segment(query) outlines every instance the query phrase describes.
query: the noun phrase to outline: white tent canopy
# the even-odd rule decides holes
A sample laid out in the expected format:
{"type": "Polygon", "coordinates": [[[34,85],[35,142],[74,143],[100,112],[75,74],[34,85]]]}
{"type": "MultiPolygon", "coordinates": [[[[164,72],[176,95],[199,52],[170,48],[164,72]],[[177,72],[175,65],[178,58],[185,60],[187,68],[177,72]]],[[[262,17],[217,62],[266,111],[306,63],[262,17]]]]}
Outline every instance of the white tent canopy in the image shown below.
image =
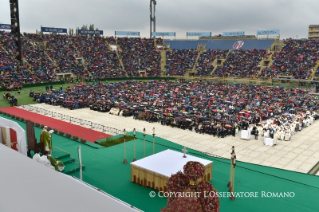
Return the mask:
{"type": "MultiPolygon", "coordinates": [[[[25,131],[20,125],[13,121],[6,119],[2,117],[0,117],[0,127],[10,128],[14,130],[16,132],[17,136],[18,147],[17,148],[19,152],[25,155],[27,155],[26,139],[26,135],[25,131]]],[[[0,139],[1,137],[1,130],[0,132],[0,139]]]]}
{"type": "Polygon", "coordinates": [[[130,205],[115,198],[110,195],[97,190],[90,186],[80,181],[69,176],[51,169],[38,162],[27,157],[19,153],[12,149],[0,144],[0,165],[1,169],[0,180],[0,211],[18,211],[25,212],[44,211],[48,212],[67,211],[82,211],[103,212],[107,211],[128,212],[141,211],[130,205]]]}

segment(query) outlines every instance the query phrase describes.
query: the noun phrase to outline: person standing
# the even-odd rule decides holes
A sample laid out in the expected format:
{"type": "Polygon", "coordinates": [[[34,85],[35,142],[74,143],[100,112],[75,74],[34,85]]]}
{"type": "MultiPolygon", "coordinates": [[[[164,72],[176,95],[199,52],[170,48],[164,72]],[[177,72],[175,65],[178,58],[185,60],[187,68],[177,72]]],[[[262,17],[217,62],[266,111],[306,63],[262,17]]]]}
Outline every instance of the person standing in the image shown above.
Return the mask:
{"type": "Polygon", "coordinates": [[[50,151],[52,150],[51,137],[52,131],[49,132],[51,133],[47,132],[47,128],[49,127],[45,126],[41,132],[40,137],[40,142],[43,142],[44,144],[44,150],[46,151],[50,151]]]}

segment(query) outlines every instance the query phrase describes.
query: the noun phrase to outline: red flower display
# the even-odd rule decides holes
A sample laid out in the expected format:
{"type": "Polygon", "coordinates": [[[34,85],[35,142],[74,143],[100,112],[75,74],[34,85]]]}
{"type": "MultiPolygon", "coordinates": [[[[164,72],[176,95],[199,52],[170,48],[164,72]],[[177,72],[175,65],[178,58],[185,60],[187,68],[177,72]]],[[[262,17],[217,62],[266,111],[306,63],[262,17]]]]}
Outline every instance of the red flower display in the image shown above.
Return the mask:
{"type": "MultiPolygon", "coordinates": [[[[194,186],[190,186],[190,179],[195,180],[203,177],[205,171],[205,167],[202,163],[196,162],[191,161],[183,166],[184,173],[180,171],[170,177],[167,183],[167,192],[170,193],[182,192],[188,189],[198,192],[200,196],[197,196],[197,201],[202,207],[202,211],[219,212],[220,205],[219,198],[217,195],[217,191],[210,182],[206,182],[202,181],[198,183],[198,184],[194,186]]],[[[172,203],[178,196],[173,195],[167,197],[168,204],[172,203]]]]}
{"type": "Polygon", "coordinates": [[[185,164],[183,168],[185,175],[186,175],[190,178],[194,180],[196,180],[203,177],[205,172],[205,166],[198,162],[190,161],[185,164]]]}
{"type": "Polygon", "coordinates": [[[217,190],[213,187],[211,183],[201,181],[203,182],[199,182],[196,188],[196,191],[201,193],[200,194],[199,201],[203,208],[203,211],[218,212],[219,212],[219,204],[220,206],[219,198],[217,194],[217,190]]]}
{"type": "MultiPolygon", "coordinates": [[[[181,192],[186,188],[189,186],[189,178],[184,174],[180,171],[170,177],[167,183],[167,188],[168,192],[181,192]]],[[[173,194],[172,196],[167,198],[168,202],[169,203],[175,199],[175,197],[173,194]]]]}

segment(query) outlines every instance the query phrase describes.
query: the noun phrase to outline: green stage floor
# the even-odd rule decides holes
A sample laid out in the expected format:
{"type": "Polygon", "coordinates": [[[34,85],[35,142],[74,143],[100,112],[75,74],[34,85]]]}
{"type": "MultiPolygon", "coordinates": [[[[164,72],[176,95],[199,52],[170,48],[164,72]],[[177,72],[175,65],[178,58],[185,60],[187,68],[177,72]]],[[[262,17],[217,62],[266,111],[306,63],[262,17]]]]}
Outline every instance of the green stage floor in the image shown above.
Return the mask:
{"type": "MultiPolygon", "coordinates": [[[[234,202],[226,198],[220,198],[220,212],[226,212],[234,211],[239,212],[278,212],[286,211],[293,212],[319,211],[319,177],[305,174],[250,164],[238,162],[236,167],[235,184],[235,192],[258,192],[258,198],[237,198],[234,202]],[[295,197],[291,198],[262,197],[262,192],[294,192],[295,197]]],[[[71,157],[77,158],[77,148],[81,144],[83,165],[84,164],[86,168],[83,172],[83,180],[92,185],[144,211],[159,211],[166,206],[166,199],[158,197],[151,198],[149,194],[153,189],[144,187],[134,184],[130,180],[130,167],[129,163],[133,160],[133,141],[126,142],[128,164],[122,164],[124,155],[123,144],[118,145],[108,148],[101,147],[97,148],[95,143],[90,146],[73,141],[55,134],[52,141],[58,155],[62,150],[71,154],[71,157]]],[[[218,192],[227,192],[229,188],[226,186],[229,180],[230,164],[229,160],[212,157],[208,156],[196,151],[189,150],[188,154],[204,158],[213,161],[213,178],[211,182],[218,192]]],[[[184,147],[156,137],[155,153],[168,149],[179,151],[184,147]]],[[[143,137],[141,133],[137,133],[136,148],[136,158],[140,160],[143,156],[143,137]]],[[[152,154],[152,135],[146,135],[146,152],[147,156],[152,154]]],[[[34,128],[38,139],[41,128],[34,128]]],[[[79,177],[79,171],[73,174],[73,176],[79,177]]],[[[25,124],[21,122],[17,122],[24,128],[25,124]]],[[[69,165],[76,167],[78,163],[73,163],[69,165]]]]}

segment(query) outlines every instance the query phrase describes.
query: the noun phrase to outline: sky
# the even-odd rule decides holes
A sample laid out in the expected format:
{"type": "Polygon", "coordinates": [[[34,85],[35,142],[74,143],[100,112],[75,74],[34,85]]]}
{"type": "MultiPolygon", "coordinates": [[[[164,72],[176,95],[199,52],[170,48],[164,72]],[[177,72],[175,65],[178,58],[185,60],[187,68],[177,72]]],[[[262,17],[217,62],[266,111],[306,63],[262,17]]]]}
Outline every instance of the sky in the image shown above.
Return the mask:
{"type": "MultiPolygon", "coordinates": [[[[256,30],[280,30],[280,38],[306,38],[308,33],[308,26],[314,24],[319,24],[319,15],[318,11],[319,5],[319,0],[203,0],[157,0],[156,11],[156,32],[176,32],[177,38],[186,38],[186,32],[212,32],[212,35],[222,34],[222,32],[245,31],[245,35],[256,35],[256,30]]],[[[104,36],[114,36],[114,31],[136,31],[141,33],[141,37],[150,37],[150,0],[19,0],[20,20],[20,31],[25,32],[34,33],[39,30],[41,25],[45,27],[68,28],[74,28],[92,24],[97,28],[104,31],[104,36]]],[[[10,24],[10,13],[9,0],[0,0],[0,23],[6,24],[10,24]]]]}

